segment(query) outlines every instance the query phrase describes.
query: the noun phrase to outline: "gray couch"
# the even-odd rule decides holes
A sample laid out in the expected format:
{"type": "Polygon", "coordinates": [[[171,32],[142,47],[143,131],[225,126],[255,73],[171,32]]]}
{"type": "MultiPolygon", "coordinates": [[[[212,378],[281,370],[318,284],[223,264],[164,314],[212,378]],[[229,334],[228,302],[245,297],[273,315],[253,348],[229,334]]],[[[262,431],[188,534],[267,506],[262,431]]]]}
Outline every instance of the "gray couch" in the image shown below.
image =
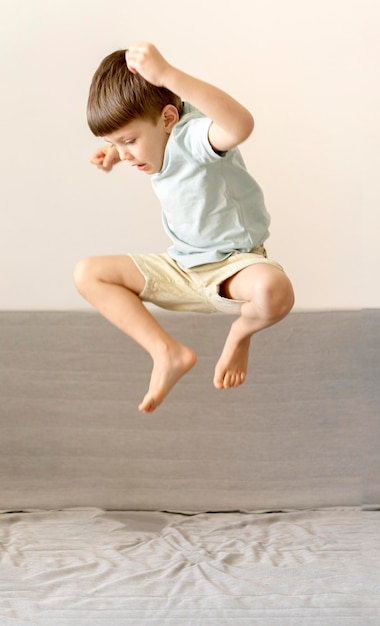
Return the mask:
{"type": "Polygon", "coordinates": [[[222,315],[208,316],[157,311],[157,316],[170,331],[198,352],[198,365],[182,379],[155,414],[143,415],[136,410],[149,382],[150,360],[133,342],[92,312],[0,312],[0,626],[125,626],[251,626],[363,626],[380,624],[380,419],[380,311],[294,312],[282,323],[257,335],[252,343],[250,370],[245,386],[224,392],[212,388],[212,371],[232,318],[222,315]]]}

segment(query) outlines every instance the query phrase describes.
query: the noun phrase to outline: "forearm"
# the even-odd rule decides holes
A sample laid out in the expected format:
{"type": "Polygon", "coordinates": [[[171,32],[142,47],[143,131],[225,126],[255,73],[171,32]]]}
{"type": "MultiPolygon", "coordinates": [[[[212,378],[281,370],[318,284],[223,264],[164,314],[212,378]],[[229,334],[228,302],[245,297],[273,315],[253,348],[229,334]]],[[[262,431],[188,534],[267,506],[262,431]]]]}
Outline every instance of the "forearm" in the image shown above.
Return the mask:
{"type": "Polygon", "coordinates": [[[213,120],[214,123],[225,135],[224,141],[231,143],[226,149],[239,144],[249,136],[253,129],[254,121],[252,115],[247,109],[228,94],[220,89],[212,85],[187,74],[172,66],[168,66],[163,76],[162,84],[198,109],[206,116],[213,120]]]}

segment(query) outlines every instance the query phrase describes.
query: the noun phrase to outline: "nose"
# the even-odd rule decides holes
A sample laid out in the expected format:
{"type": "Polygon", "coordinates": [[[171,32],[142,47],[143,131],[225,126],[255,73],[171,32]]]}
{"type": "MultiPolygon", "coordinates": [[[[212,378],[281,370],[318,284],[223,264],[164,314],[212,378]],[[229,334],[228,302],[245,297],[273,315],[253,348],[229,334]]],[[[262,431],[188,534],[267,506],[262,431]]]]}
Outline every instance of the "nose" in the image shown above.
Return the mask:
{"type": "Polygon", "coordinates": [[[119,148],[119,156],[122,161],[126,160],[128,161],[132,159],[133,158],[132,156],[127,149],[128,148],[122,147],[124,148],[119,148]]]}

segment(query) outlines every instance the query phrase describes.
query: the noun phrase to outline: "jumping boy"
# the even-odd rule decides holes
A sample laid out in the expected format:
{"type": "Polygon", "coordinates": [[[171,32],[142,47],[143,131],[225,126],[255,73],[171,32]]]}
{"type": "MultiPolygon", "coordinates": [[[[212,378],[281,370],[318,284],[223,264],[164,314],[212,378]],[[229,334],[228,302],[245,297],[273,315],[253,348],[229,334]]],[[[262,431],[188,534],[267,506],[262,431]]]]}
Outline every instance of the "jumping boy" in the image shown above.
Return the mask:
{"type": "Polygon", "coordinates": [[[251,335],[278,322],[288,314],[294,301],[292,285],[279,264],[267,258],[263,244],[269,235],[269,218],[260,188],[247,171],[237,146],[251,135],[254,123],[249,111],[223,91],[185,73],[168,63],[153,44],[139,42],[127,50],[114,52],[105,58],[94,75],[90,89],[87,112],[89,127],[95,135],[104,138],[107,144],[96,151],[90,160],[101,170],[110,171],[117,162],[124,161],[149,175],[154,189],[161,203],[163,225],[173,244],[165,254],[139,254],[86,258],[77,264],[74,278],[78,291],[105,317],[144,348],[152,356],[153,366],[149,388],[139,407],[142,412],[153,412],[181,377],[193,367],[196,361],[195,353],[168,334],[144,305],[144,300],[170,310],[235,313],[239,315],[233,322],[214,372],[214,386],[219,389],[234,388],[243,383],[246,376],[251,335]]]}

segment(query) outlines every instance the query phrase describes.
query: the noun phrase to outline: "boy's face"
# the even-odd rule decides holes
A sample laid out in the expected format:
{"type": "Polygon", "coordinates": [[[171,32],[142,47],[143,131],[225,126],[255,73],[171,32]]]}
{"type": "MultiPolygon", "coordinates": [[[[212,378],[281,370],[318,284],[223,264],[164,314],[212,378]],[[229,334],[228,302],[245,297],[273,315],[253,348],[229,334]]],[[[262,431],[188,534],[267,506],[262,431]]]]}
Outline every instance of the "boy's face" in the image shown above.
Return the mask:
{"type": "Polygon", "coordinates": [[[161,170],[163,163],[165,148],[172,128],[178,119],[178,113],[174,106],[168,105],[161,113],[156,122],[144,119],[136,119],[103,138],[115,146],[119,154],[120,159],[128,162],[133,166],[149,175],[155,174],[161,170]]]}

